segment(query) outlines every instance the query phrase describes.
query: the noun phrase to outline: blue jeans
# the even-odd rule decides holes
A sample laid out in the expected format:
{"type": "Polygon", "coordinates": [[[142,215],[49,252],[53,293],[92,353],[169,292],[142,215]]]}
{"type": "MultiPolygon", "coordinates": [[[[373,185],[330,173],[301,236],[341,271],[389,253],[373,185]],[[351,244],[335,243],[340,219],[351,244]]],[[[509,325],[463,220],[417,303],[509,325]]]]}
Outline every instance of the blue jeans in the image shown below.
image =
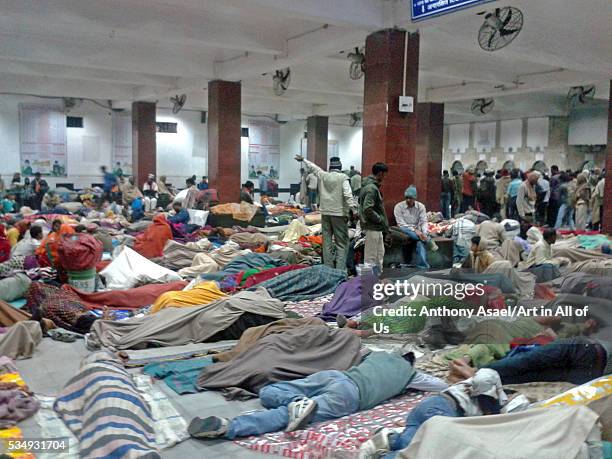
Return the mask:
{"type": "Polygon", "coordinates": [[[450,192],[442,192],[441,195],[441,211],[445,219],[449,219],[450,217],[451,194],[450,192]]]}
{"type": "Polygon", "coordinates": [[[409,414],[407,418],[405,430],[400,435],[392,435],[390,439],[390,445],[392,452],[384,456],[385,459],[390,459],[395,457],[401,449],[408,447],[421,425],[434,416],[461,417],[452,402],[442,395],[437,395],[426,399],[416,406],[409,414]]]}
{"type": "Polygon", "coordinates": [[[279,431],[287,427],[289,419],[287,404],[304,397],[310,398],[317,402],[317,407],[312,422],[319,422],[339,418],[358,411],[359,407],[359,392],[356,385],[345,373],[334,370],[320,371],[303,379],[276,383],[263,387],[259,393],[260,401],[266,409],[238,416],[231,421],[226,437],[230,439],[279,431]]]}
{"type": "Polygon", "coordinates": [[[418,268],[424,269],[428,269],[430,266],[427,261],[426,248],[425,243],[419,238],[415,232],[411,230],[406,228],[400,227],[399,229],[411,239],[416,241],[416,246],[415,253],[416,263],[415,263],[418,268]]]}
{"type": "Polygon", "coordinates": [[[556,221],[555,225],[555,229],[559,229],[561,227],[565,224],[572,230],[575,229],[575,225],[573,215],[573,209],[568,205],[564,203],[560,207],[558,212],[556,221]]]}
{"type": "Polygon", "coordinates": [[[605,360],[605,355],[599,356],[594,344],[589,340],[583,337],[577,337],[558,340],[554,342],[514,356],[504,358],[485,367],[497,370],[503,384],[518,384],[532,382],[565,381],[575,384],[582,384],[601,376],[606,363],[599,360],[602,356],[605,360]]]}

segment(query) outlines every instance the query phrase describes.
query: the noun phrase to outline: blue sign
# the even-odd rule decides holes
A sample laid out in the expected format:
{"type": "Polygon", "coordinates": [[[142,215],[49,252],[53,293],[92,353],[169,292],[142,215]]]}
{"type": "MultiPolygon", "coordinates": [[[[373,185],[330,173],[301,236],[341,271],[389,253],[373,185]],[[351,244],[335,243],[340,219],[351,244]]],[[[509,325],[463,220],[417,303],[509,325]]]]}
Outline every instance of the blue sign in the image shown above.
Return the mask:
{"type": "Polygon", "coordinates": [[[479,4],[489,2],[494,0],[412,0],[412,20],[415,21],[426,19],[430,17],[449,13],[479,4]]]}

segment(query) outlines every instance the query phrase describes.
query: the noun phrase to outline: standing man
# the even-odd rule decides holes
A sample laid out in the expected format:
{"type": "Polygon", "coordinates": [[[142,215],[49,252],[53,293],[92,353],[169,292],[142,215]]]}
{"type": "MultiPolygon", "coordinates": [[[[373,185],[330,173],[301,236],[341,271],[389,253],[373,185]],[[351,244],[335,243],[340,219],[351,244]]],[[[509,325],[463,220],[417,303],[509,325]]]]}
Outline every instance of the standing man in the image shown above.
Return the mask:
{"type": "Polygon", "coordinates": [[[549,205],[550,197],[550,183],[547,176],[539,176],[536,187],[537,198],[536,203],[536,217],[537,223],[541,226],[546,225],[548,220],[547,217],[547,210],[549,205]]]}
{"type": "Polygon", "coordinates": [[[117,184],[117,178],[115,174],[107,170],[106,166],[101,166],[100,169],[103,175],[103,183],[104,199],[110,202],[113,202],[112,195],[113,189],[117,184]]]}
{"type": "Polygon", "coordinates": [[[428,235],[427,212],[425,206],[420,202],[416,201],[417,197],[417,189],[412,185],[406,189],[404,194],[405,200],[398,203],[394,208],[394,215],[399,229],[411,239],[416,241],[416,267],[422,269],[428,269],[429,265],[427,261],[426,250],[426,244],[430,246],[431,250],[437,250],[437,247],[428,235]]]}
{"type": "Polygon", "coordinates": [[[462,177],[457,170],[452,169],[453,180],[452,178],[453,184],[453,190],[454,196],[453,203],[451,211],[451,215],[453,216],[459,212],[460,212],[462,204],[462,199],[463,181],[462,177]]]}
{"type": "Polygon", "coordinates": [[[317,209],[318,189],[318,183],[319,181],[316,174],[311,172],[306,176],[306,182],[308,201],[311,209],[315,210],[317,209]]]}
{"type": "Polygon", "coordinates": [[[261,170],[258,170],[257,173],[258,185],[260,193],[267,193],[268,191],[267,177],[263,174],[261,170]]]}
{"type": "Polygon", "coordinates": [[[555,224],[558,212],[560,205],[560,186],[561,184],[559,167],[556,165],[551,166],[550,190],[550,194],[548,207],[547,212],[547,222],[549,227],[553,227],[555,224]]]}
{"type": "Polygon", "coordinates": [[[338,157],[330,157],[329,172],[325,172],[315,164],[305,159],[300,154],[295,157],[298,162],[302,162],[307,173],[313,173],[317,176],[319,183],[319,201],[322,218],[323,246],[323,261],[325,265],[341,270],[346,270],[347,254],[349,242],[348,225],[349,210],[357,214],[357,204],[353,196],[348,176],[342,172],[342,164],[338,157]]]}
{"type": "Polygon", "coordinates": [[[372,174],[364,179],[360,192],[359,199],[359,212],[361,227],[366,234],[364,261],[376,266],[382,271],[384,255],[385,251],[384,246],[384,235],[388,230],[388,222],[384,207],[382,195],[380,191],[380,187],[388,171],[388,167],[383,163],[378,162],[372,168],[372,174]]]}
{"type": "Polygon", "coordinates": [[[41,210],[41,206],[44,195],[49,190],[49,186],[45,180],[41,178],[41,173],[36,171],[34,178],[31,183],[31,188],[33,193],[32,200],[33,208],[36,210],[41,210]]]}
{"type": "Polygon", "coordinates": [[[474,172],[474,168],[470,167],[463,175],[463,185],[462,192],[463,198],[461,212],[464,213],[475,207],[475,195],[477,188],[477,180],[474,172]]]}
{"type": "Polygon", "coordinates": [[[508,197],[507,192],[511,179],[508,170],[502,168],[501,172],[501,176],[496,184],[496,201],[500,210],[500,213],[502,220],[508,218],[507,209],[507,205],[508,197]]]}
{"type": "Polygon", "coordinates": [[[496,187],[493,170],[487,170],[484,174],[485,176],[480,182],[478,190],[478,198],[480,210],[490,218],[492,218],[496,212],[496,187]]]}
{"type": "Polygon", "coordinates": [[[353,193],[354,196],[358,198],[360,196],[360,192],[362,185],[362,178],[360,173],[354,170],[354,174],[352,174],[350,179],[350,183],[353,193]]]}
{"type": "Polygon", "coordinates": [[[449,176],[448,170],[444,170],[443,175],[441,181],[441,209],[444,219],[451,219],[451,203],[453,199],[453,183],[449,176]]]}
{"type": "Polygon", "coordinates": [[[532,171],[527,174],[527,178],[522,183],[518,190],[516,200],[516,205],[520,222],[526,222],[531,224],[535,224],[535,207],[537,196],[536,189],[536,185],[540,177],[540,173],[536,171],[532,171]]]}

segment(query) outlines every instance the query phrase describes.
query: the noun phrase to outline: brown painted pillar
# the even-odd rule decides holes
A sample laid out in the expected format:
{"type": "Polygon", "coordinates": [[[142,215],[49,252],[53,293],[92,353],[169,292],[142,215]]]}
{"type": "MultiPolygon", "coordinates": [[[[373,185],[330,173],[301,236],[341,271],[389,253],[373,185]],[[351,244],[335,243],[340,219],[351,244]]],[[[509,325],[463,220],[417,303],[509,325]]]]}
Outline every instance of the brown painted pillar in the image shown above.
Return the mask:
{"type": "Polygon", "coordinates": [[[327,171],[328,139],[328,117],[324,116],[312,116],[307,118],[307,159],[327,171]]]}
{"type": "Polygon", "coordinates": [[[444,104],[426,103],[419,103],[416,110],[417,114],[416,176],[414,180],[418,193],[418,200],[425,204],[428,211],[440,211],[441,176],[444,121],[444,104]]]}
{"type": "Polygon", "coordinates": [[[146,181],[149,173],[156,174],[156,104],[149,102],[133,102],[132,107],[132,166],[133,174],[137,186],[141,188],[146,181]]]}
{"type": "Polygon", "coordinates": [[[211,188],[217,189],[221,203],[234,202],[239,202],[241,183],[241,83],[216,80],[209,83],[208,92],[208,175],[211,188]]]}
{"type": "Polygon", "coordinates": [[[609,110],[607,146],[606,167],[606,174],[604,196],[602,231],[608,234],[612,234],[612,79],[610,83],[609,110]]]}
{"type": "MultiPolygon", "coordinates": [[[[399,96],[402,95],[404,50],[406,32],[394,29],[377,31],[366,38],[366,57],[364,100],[362,173],[369,176],[373,164],[381,161],[388,165],[389,171],[382,188],[387,216],[393,221],[393,206],[402,199],[404,191],[410,184],[414,184],[418,165],[421,170],[423,161],[416,161],[417,118],[415,113],[399,113],[399,96]]],[[[406,95],[414,97],[415,107],[418,93],[419,34],[408,34],[406,77],[406,95]]]]}

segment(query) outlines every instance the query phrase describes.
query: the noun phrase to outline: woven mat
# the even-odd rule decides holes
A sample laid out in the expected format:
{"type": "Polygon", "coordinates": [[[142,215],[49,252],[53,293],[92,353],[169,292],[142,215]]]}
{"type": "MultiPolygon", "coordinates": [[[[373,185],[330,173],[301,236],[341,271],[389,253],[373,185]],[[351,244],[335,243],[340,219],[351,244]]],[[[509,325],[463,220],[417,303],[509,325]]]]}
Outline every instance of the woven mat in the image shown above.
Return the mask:
{"type": "Polygon", "coordinates": [[[285,311],[292,311],[304,317],[314,317],[321,313],[323,306],[332,300],[333,294],[329,294],[321,297],[310,300],[306,300],[295,302],[290,301],[286,302],[285,311]]]}
{"type": "Polygon", "coordinates": [[[321,459],[330,457],[346,459],[357,459],[360,445],[372,436],[374,431],[381,426],[388,427],[403,427],[408,413],[428,395],[421,392],[414,392],[403,395],[370,410],[362,411],[342,418],[320,423],[314,424],[307,429],[291,433],[278,432],[236,441],[239,445],[259,452],[298,459],[321,459]]]}

